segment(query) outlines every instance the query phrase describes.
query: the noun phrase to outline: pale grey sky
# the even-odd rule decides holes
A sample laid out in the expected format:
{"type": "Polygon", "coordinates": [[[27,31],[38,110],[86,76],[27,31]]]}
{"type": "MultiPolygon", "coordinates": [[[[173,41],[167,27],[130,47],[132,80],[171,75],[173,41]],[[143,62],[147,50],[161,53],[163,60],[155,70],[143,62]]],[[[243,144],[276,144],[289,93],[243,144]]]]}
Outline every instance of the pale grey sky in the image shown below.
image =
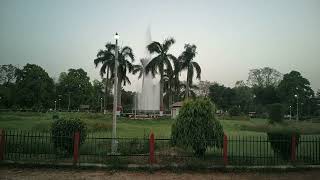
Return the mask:
{"type": "MultiPolygon", "coordinates": [[[[226,0],[216,1],[212,0],[182,1],[163,0],[159,1],[120,0],[116,1],[96,0],[54,0],[0,0],[0,64],[10,63],[22,66],[27,63],[33,63],[41,65],[51,76],[57,78],[60,72],[65,71],[70,68],[84,68],[92,79],[99,79],[99,70],[94,68],[93,60],[98,50],[104,48],[104,44],[109,41],[113,41],[113,33],[118,32],[121,36],[120,45],[128,45],[132,47],[135,53],[137,61],[144,55],[146,27],[151,24],[152,40],[162,41],[167,37],[175,37],[176,43],[172,49],[172,54],[179,55],[185,43],[195,43],[199,49],[195,60],[202,66],[202,80],[216,81],[232,87],[237,80],[246,80],[250,69],[268,66],[276,69],[283,73],[287,73],[292,70],[300,71],[302,75],[309,79],[314,90],[320,88],[320,0],[226,0]]],[[[125,89],[134,89],[139,87],[137,77],[131,77],[133,85],[125,89]]]]}

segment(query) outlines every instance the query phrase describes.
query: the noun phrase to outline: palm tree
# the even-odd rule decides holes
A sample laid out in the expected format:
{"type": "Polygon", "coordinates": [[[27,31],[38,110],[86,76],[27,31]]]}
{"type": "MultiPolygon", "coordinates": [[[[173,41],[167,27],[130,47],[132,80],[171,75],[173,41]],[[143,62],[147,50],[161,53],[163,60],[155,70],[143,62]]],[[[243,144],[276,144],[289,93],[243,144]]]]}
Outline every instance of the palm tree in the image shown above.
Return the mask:
{"type": "Polygon", "coordinates": [[[176,42],[173,38],[168,38],[161,44],[158,42],[154,41],[147,46],[148,51],[149,49],[150,54],[157,54],[157,56],[155,57],[147,64],[145,69],[146,73],[147,73],[151,72],[153,77],[155,77],[156,72],[159,72],[160,76],[160,111],[163,111],[163,99],[164,75],[165,69],[169,72],[173,71],[172,70],[172,66],[170,60],[174,59],[175,57],[171,54],[168,53],[170,46],[176,42]]]}
{"type": "Polygon", "coordinates": [[[196,78],[199,79],[201,78],[201,69],[198,63],[193,61],[194,58],[196,54],[196,47],[195,45],[185,44],[184,48],[185,48],[180,57],[181,61],[182,61],[181,68],[183,70],[187,70],[187,79],[185,93],[186,93],[185,98],[188,98],[190,94],[190,87],[192,86],[192,82],[194,74],[194,69],[196,72],[196,78]]]}
{"type": "MultiPolygon", "coordinates": [[[[132,62],[134,61],[134,56],[133,52],[131,48],[127,46],[124,47],[119,49],[118,56],[119,65],[118,68],[118,76],[119,80],[117,85],[118,87],[118,107],[121,107],[121,84],[126,85],[127,83],[132,84],[126,74],[132,72],[133,68],[132,62]]],[[[106,72],[107,69],[107,81],[111,80],[110,79],[114,79],[115,54],[116,47],[115,44],[109,43],[107,43],[106,48],[106,50],[100,50],[98,53],[97,57],[94,61],[95,65],[97,66],[100,64],[102,64],[100,71],[100,75],[103,76],[106,72]],[[109,71],[111,75],[109,79],[109,73],[109,71]]]]}
{"type": "MultiPolygon", "coordinates": [[[[187,90],[186,86],[187,88],[187,83],[185,84],[181,83],[179,87],[180,87],[180,92],[179,96],[182,100],[183,99],[187,98],[186,95],[187,95],[186,90],[187,90]]],[[[190,85],[188,91],[189,89],[189,91],[188,95],[189,93],[188,99],[190,97],[194,98],[195,96],[196,98],[196,93],[193,91],[199,89],[199,87],[195,85],[190,85]]]]}
{"type": "Polygon", "coordinates": [[[110,43],[107,43],[105,46],[106,50],[99,50],[99,52],[97,54],[97,58],[93,60],[96,68],[99,64],[103,64],[102,65],[100,69],[100,75],[102,79],[105,79],[105,97],[104,106],[105,110],[107,109],[108,95],[109,79],[110,81],[109,73],[113,71],[113,68],[111,68],[114,62],[113,63],[114,54],[113,56],[114,45],[110,43]],[[106,78],[103,78],[104,74],[107,74],[106,78]]]}

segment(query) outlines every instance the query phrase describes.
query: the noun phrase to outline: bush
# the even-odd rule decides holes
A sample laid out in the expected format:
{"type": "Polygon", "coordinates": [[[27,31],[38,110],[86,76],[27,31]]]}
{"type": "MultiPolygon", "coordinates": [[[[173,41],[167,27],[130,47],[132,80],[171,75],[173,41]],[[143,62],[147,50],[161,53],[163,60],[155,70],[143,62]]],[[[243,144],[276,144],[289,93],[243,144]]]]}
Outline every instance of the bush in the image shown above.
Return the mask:
{"type": "Polygon", "coordinates": [[[53,120],[59,119],[59,115],[57,114],[53,114],[52,117],[53,120]]]}
{"type": "Polygon", "coordinates": [[[61,152],[65,154],[72,154],[73,150],[73,147],[74,141],[73,139],[75,131],[80,133],[80,144],[81,146],[84,142],[87,134],[86,135],[87,128],[85,123],[79,119],[67,119],[69,120],[63,119],[58,119],[52,123],[51,130],[52,139],[54,144],[54,146],[57,152],[61,152]]]}
{"type": "Polygon", "coordinates": [[[283,108],[282,104],[278,103],[274,103],[276,104],[271,104],[269,107],[269,122],[272,123],[281,123],[283,120],[284,115],[283,108]]]}
{"type": "Polygon", "coordinates": [[[283,160],[289,160],[291,156],[292,148],[291,150],[292,144],[292,136],[295,135],[296,137],[296,142],[295,146],[298,147],[299,144],[300,134],[296,132],[287,132],[283,131],[281,132],[268,132],[268,141],[269,141],[274,152],[275,153],[279,155],[283,160]]]}
{"type": "Polygon", "coordinates": [[[172,134],[171,132],[173,146],[174,145],[185,147],[191,147],[197,156],[204,156],[207,147],[222,147],[223,141],[223,134],[224,136],[223,128],[218,120],[215,119],[214,114],[214,105],[207,99],[197,99],[184,102],[182,107],[177,118],[172,126],[172,134]]]}
{"type": "Polygon", "coordinates": [[[236,106],[233,106],[233,107],[229,109],[229,115],[232,116],[239,116],[240,114],[240,108],[236,106]]]}

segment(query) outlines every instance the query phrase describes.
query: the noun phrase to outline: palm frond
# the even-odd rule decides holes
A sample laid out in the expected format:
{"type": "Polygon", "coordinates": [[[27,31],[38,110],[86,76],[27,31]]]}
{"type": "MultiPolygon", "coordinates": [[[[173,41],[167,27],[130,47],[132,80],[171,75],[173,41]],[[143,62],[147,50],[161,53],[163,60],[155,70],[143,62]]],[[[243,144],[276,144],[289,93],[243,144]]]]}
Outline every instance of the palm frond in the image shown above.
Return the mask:
{"type": "Polygon", "coordinates": [[[196,62],[192,62],[192,66],[195,68],[197,76],[196,74],[196,77],[197,79],[201,79],[201,69],[200,65],[196,62]]]}
{"type": "Polygon", "coordinates": [[[162,50],[162,47],[160,43],[155,41],[154,41],[148,45],[147,48],[149,50],[150,54],[156,53],[160,54],[162,50]]]}
{"type": "Polygon", "coordinates": [[[171,37],[172,38],[168,38],[164,41],[163,46],[163,51],[166,52],[168,51],[171,46],[175,43],[175,39],[171,37]]]}

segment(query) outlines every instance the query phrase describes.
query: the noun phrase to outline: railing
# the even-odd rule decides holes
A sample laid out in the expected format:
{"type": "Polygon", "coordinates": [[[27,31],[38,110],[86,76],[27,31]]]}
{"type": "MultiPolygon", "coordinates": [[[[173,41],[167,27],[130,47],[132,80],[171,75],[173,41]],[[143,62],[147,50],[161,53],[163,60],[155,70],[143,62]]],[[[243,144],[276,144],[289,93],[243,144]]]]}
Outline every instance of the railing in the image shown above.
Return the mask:
{"type": "MultiPolygon", "coordinates": [[[[251,166],[294,165],[320,165],[320,135],[305,135],[298,137],[273,139],[271,143],[267,135],[251,136],[225,136],[220,147],[208,147],[204,156],[198,157],[194,155],[192,149],[178,147],[173,145],[170,139],[164,138],[154,138],[153,133],[149,137],[141,138],[117,138],[117,152],[112,154],[111,150],[112,138],[101,135],[93,134],[87,135],[86,140],[81,144],[79,140],[79,135],[53,137],[50,133],[23,131],[8,131],[0,130],[0,160],[7,160],[15,162],[40,163],[56,164],[61,163],[77,164],[86,163],[95,163],[113,165],[122,165],[131,164],[146,165],[150,164],[194,166],[223,166],[227,165],[244,166],[251,166]],[[273,147],[273,143],[277,145],[281,152],[273,147]]],[[[209,144],[219,144],[213,141],[209,144]]]]}

